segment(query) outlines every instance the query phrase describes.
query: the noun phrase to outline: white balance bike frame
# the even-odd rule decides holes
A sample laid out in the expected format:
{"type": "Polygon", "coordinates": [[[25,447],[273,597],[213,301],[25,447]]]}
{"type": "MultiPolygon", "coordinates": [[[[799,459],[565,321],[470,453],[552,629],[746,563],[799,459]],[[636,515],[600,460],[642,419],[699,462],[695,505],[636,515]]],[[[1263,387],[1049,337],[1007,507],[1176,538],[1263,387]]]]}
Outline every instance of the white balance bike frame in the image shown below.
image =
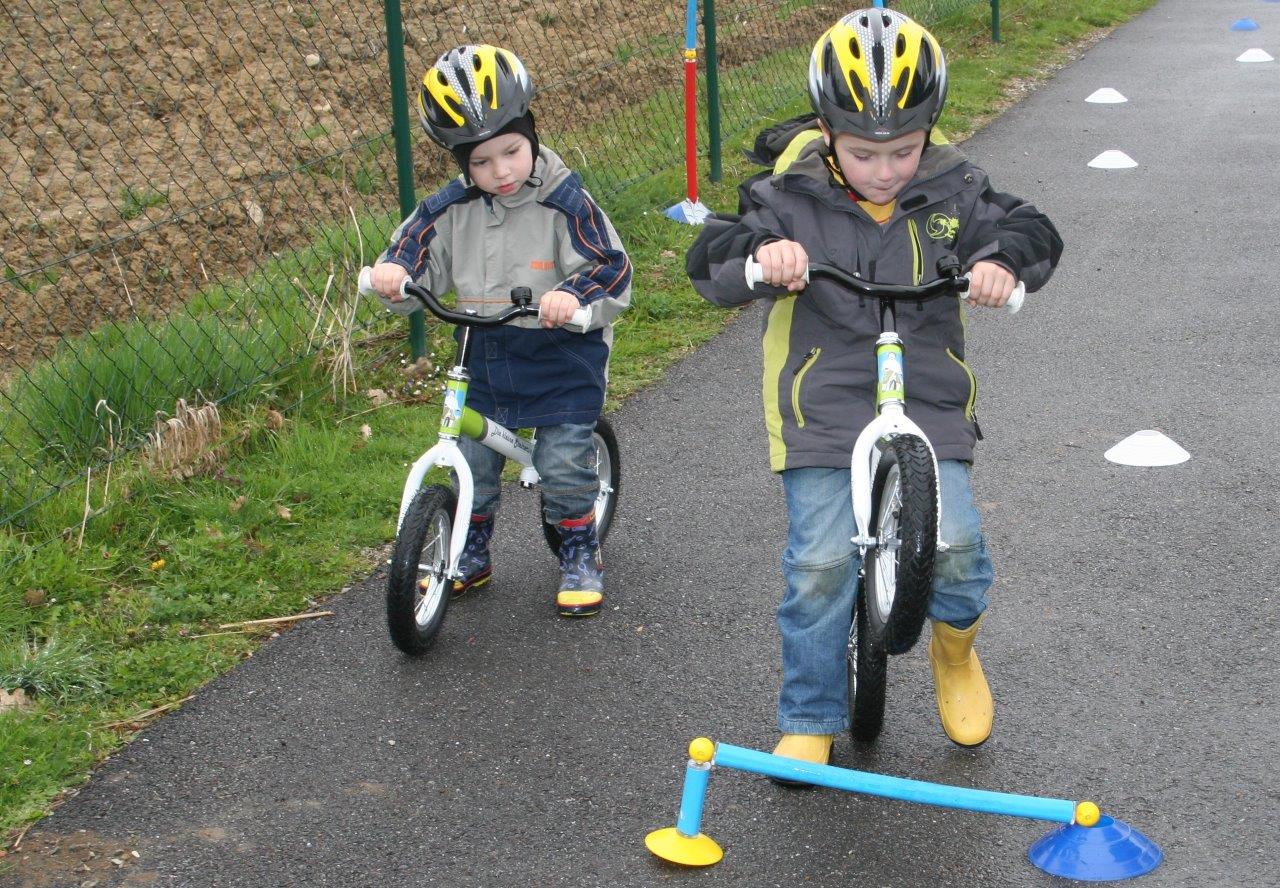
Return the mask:
{"type": "MultiPolygon", "coordinates": [[[[397,524],[397,535],[411,504],[428,472],[435,467],[450,469],[456,477],[456,508],[453,528],[466,528],[470,519],[474,497],[474,484],[472,472],[458,444],[458,438],[442,431],[437,442],[413,463],[404,486],[397,524]]],[[[484,435],[476,440],[481,444],[521,464],[520,484],[525,487],[535,487],[540,480],[532,461],[534,441],[524,439],[499,424],[486,420],[484,435]]],[[[456,532],[451,534],[448,567],[446,573],[448,579],[462,580],[458,565],[465,543],[466,533],[456,532]]],[[[458,379],[458,371],[466,378],[465,368],[455,366],[448,375],[451,380],[458,379]]],[[[457,390],[450,388],[446,390],[450,395],[457,390]]]]}

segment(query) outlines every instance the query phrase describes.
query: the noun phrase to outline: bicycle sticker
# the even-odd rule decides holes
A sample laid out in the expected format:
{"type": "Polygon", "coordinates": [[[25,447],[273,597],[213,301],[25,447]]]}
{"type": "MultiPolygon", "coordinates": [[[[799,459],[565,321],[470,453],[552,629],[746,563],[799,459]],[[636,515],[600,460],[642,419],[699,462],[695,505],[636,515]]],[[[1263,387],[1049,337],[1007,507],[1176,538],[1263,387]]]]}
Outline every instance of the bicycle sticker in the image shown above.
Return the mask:
{"type": "Polygon", "coordinates": [[[901,348],[889,346],[880,349],[877,354],[878,373],[877,400],[881,402],[890,400],[897,401],[905,401],[905,382],[901,348]]]}
{"type": "Polygon", "coordinates": [[[449,381],[445,391],[441,417],[441,427],[444,432],[455,435],[459,433],[466,396],[465,390],[460,387],[455,387],[454,381],[449,381]]]}

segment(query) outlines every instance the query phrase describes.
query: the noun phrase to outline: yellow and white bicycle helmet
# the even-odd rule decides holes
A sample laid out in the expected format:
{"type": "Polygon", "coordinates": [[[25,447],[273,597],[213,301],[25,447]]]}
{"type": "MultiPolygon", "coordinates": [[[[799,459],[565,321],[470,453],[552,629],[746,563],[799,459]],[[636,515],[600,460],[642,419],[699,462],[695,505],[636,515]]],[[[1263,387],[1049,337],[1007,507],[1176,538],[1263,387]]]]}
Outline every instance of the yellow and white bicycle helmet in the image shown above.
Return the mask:
{"type": "Polygon", "coordinates": [[[451,152],[483,142],[528,113],[533,90],[530,78],[522,62],[510,51],[489,44],[459,46],[444,53],[424,75],[418,99],[418,111],[422,125],[433,140],[451,152]]]}
{"type": "Polygon", "coordinates": [[[912,19],[895,10],[876,8],[857,11],[846,15],[819,38],[812,51],[809,74],[809,91],[812,107],[833,133],[845,132],[873,141],[884,142],[918,129],[929,131],[935,126],[943,110],[947,88],[946,65],[940,45],[928,31],[912,19]]]}

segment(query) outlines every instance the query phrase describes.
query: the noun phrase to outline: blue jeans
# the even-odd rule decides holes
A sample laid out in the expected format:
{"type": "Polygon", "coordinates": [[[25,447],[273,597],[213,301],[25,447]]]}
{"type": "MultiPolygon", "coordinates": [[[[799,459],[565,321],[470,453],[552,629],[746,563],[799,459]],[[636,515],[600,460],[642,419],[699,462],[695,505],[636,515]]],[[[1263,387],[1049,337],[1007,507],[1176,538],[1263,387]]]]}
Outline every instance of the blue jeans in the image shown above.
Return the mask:
{"type": "MultiPolygon", "coordinates": [[[[851,539],[855,534],[848,469],[800,468],[781,472],[789,519],[788,546],[781,559],[787,590],[776,615],[782,639],[783,677],[778,710],[779,727],[784,733],[831,734],[847,729],[846,649],[859,580],[860,556],[851,539]]],[[[986,608],[986,592],[994,578],[971,492],[969,463],[947,459],[939,463],[943,523],[940,536],[951,547],[936,558],[930,619],[962,624],[979,616],[986,608]]]]}
{"type": "MultiPolygon", "coordinates": [[[[533,462],[541,479],[540,483],[545,505],[545,518],[550,523],[584,517],[594,506],[599,487],[593,433],[595,424],[562,424],[537,428],[533,462]]],[[[459,446],[471,467],[474,483],[473,514],[487,516],[495,514],[499,504],[501,473],[507,458],[469,438],[459,438],[459,446]]]]}

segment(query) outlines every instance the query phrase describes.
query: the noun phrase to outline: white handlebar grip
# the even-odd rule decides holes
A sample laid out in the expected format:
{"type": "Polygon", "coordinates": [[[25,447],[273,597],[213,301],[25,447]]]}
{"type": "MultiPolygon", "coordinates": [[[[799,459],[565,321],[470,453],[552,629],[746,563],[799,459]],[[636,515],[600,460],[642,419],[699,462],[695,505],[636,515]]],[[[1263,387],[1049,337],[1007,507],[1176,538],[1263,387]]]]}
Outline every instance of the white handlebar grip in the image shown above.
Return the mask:
{"type": "Polygon", "coordinates": [[[1008,314],[1012,315],[1017,313],[1022,306],[1025,298],[1026,292],[1025,286],[1023,282],[1019,281],[1005,304],[1005,308],[1008,314]]]}
{"type": "MultiPolygon", "coordinates": [[[[1025,283],[1018,281],[1005,304],[1004,308],[1008,314],[1012,315],[1017,313],[1022,307],[1026,294],[1025,283]]],[[[966,293],[960,295],[961,300],[967,300],[968,296],[966,293]]],[[[970,274],[966,273],[963,277],[966,280],[970,280],[970,274]]]]}
{"type": "MultiPolygon", "coordinates": [[[[762,266],[755,260],[753,256],[749,255],[745,259],[744,271],[748,289],[754,290],[755,284],[764,281],[762,266]]],[[[810,281],[809,268],[806,266],[802,279],[807,283],[810,281]]]]}
{"type": "Polygon", "coordinates": [[[568,323],[579,327],[585,332],[591,321],[591,309],[588,307],[583,307],[574,311],[574,312],[568,323]]]}
{"type": "MultiPolygon", "coordinates": [[[[358,279],[358,291],[360,295],[381,297],[380,293],[372,287],[371,277],[373,268],[366,266],[361,269],[358,279]]],[[[401,300],[391,299],[395,302],[411,299],[406,291],[406,287],[413,282],[411,277],[407,276],[402,280],[399,290],[401,300]]]]}

